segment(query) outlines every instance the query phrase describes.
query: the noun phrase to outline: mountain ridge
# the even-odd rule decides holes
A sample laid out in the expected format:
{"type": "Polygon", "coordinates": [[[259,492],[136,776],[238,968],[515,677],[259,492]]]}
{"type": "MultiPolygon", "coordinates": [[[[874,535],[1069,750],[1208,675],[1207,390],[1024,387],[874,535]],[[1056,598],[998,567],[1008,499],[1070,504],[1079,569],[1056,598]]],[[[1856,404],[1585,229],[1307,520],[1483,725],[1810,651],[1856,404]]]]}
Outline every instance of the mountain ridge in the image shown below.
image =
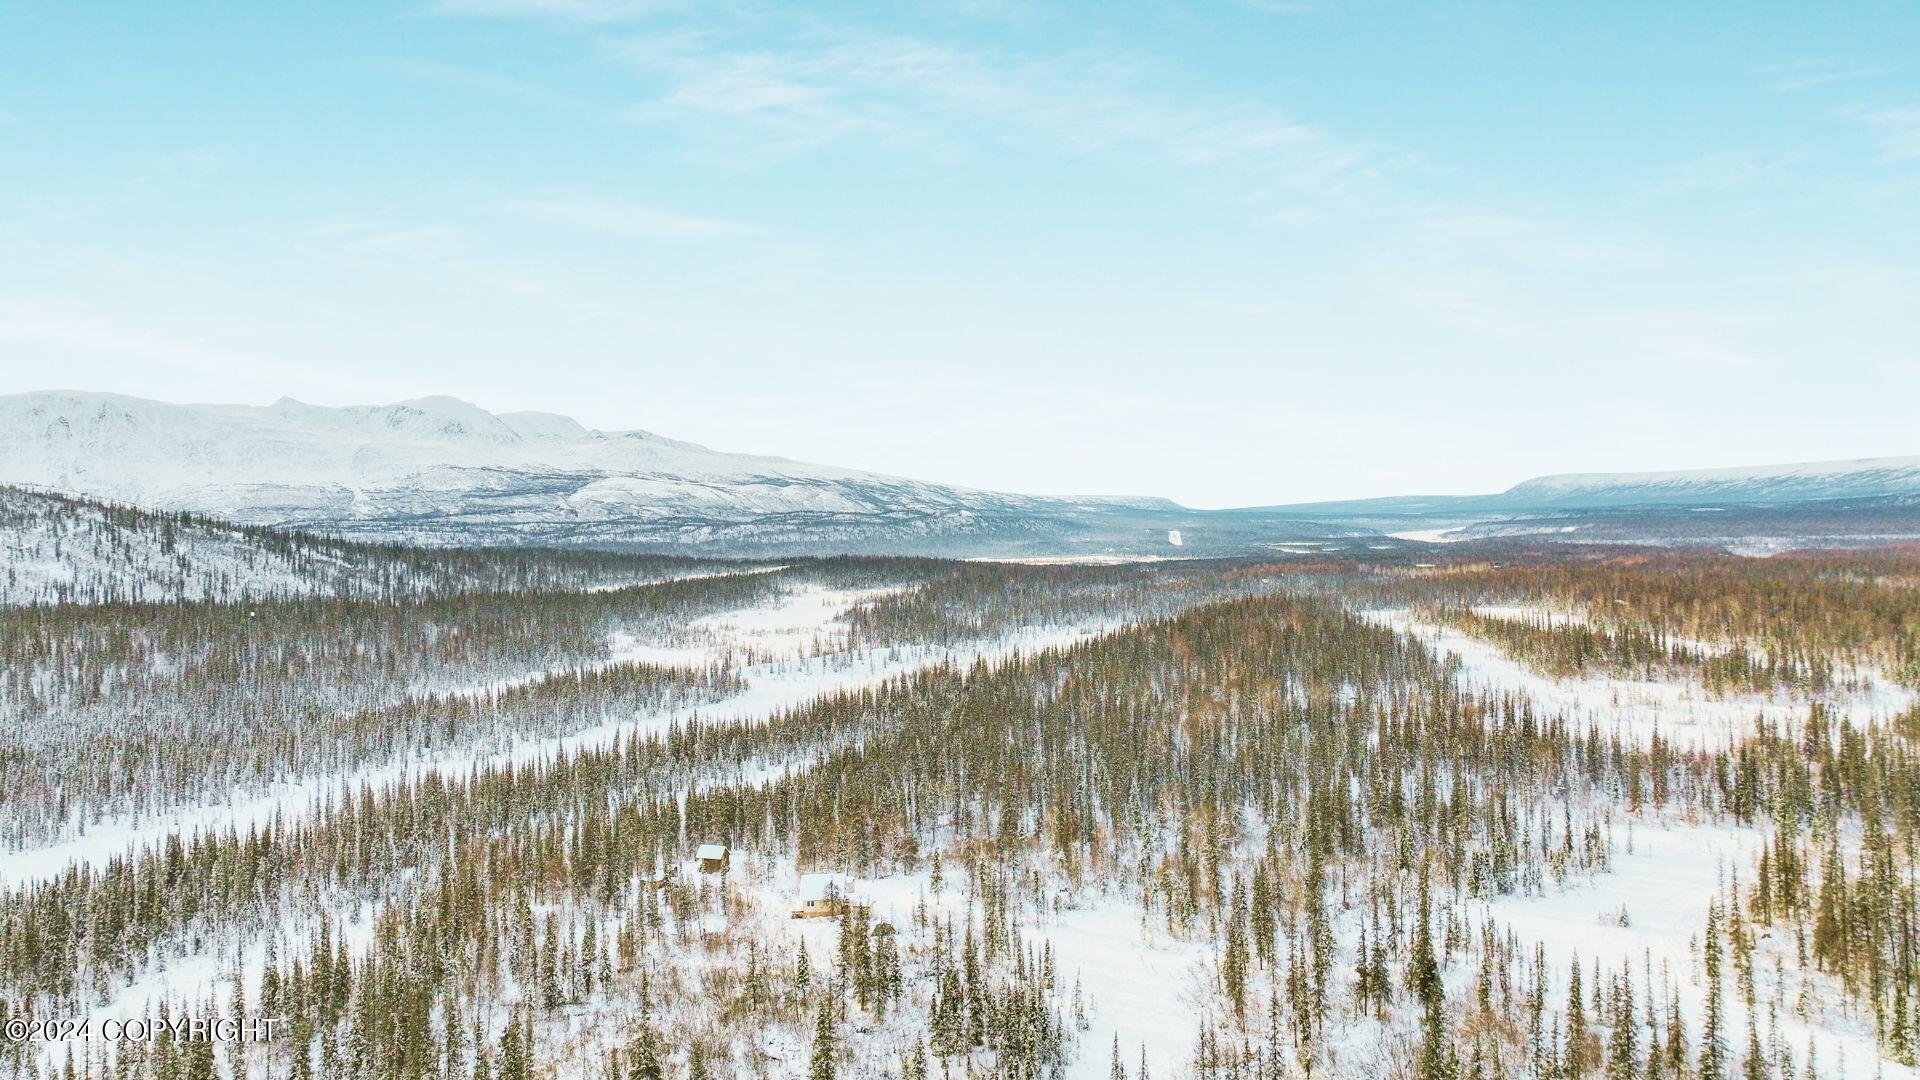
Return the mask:
{"type": "Polygon", "coordinates": [[[0,481],[157,508],[212,514],[250,524],[384,542],[443,544],[570,544],[739,553],[819,552],[1123,556],[1239,553],[1266,543],[1353,533],[1263,514],[1211,515],[1157,499],[1066,499],[988,491],[764,455],[730,454],[645,431],[598,431],[551,413],[492,413],[456,398],[426,397],[384,405],[328,407],[283,398],[270,405],[182,405],[80,390],[0,396],[0,481]]]}
{"type": "Polygon", "coordinates": [[[1617,500],[1636,494],[1649,503],[1709,499],[1741,502],[1920,495],[1920,454],[1779,464],[1627,473],[1564,473],[1533,478],[1510,487],[1501,495],[1517,501],[1609,498],[1617,500]]]}
{"type": "Polygon", "coordinates": [[[1277,512],[1331,513],[1338,517],[1367,512],[1408,513],[1450,513],[1502,510],[1579,509],[1585,505],[1617,507],[1639,505],[1703,504],[1709,502],[1800,502],[1837,499],[1920,497],[1920,454],[1766,465],[1630,472],[1584,472],[1548,474],[1523,480],[1498,492],[1470,495],[1409,495],[1268,505],[1256,509],[1277,512]]]}
{"type": "Polygon", "coordinates": [[[213,515],[240,523],[376,542],[437,545],[572,545],[711,554],[919,554],[976,557],[1193,557],[1271,554],[1301,545],[1496,535],[1659,543],[1741,542],[1683,521],[1673,510],[1784,507],[1792,514],[1745,514],[1742,526],[1821,538],[1905,533],[1920,516],[1920,456],[1634,473],[1568,473],[1534,477],[1489,495],[1395,497],[1200,511],[1151,495],[1070,499],[991,491],[772,456],[728,453],[643,430],[601,431],[559,414],[525,411],[494,413],[457,398],[435,395],[380,405],[320,406],[283,396],[269,405],[175,404],[117,394],[63,390],[0,396],[0,481],[157,509],[213,515]]]}

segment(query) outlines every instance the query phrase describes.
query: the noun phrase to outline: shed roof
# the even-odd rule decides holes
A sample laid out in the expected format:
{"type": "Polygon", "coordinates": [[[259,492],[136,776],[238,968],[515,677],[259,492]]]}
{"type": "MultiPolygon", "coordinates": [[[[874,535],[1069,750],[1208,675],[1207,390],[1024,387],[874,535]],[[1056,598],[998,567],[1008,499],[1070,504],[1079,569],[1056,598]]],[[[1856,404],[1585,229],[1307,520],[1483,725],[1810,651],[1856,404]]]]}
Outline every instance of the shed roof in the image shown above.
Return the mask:
{"type": "Polygon", "coordinates": [[[709,860],[725,858],[729,852],[726,844],[703,844],[697,848],[697,857],[702,860],[709,860]]]}

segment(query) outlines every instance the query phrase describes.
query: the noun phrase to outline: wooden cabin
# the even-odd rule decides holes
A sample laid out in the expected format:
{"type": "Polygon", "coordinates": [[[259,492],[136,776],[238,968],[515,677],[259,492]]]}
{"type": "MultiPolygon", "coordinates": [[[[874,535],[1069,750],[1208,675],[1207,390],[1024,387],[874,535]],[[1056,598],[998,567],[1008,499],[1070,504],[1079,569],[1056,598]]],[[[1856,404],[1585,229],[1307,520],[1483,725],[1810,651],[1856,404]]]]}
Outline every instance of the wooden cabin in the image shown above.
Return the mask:
{"type": "Polygon", "coordinates": [[[832,873],[813,873],[801,875],[799,903],[792,911],[792,918],[809,918],[836,917],[846,912],[846,893],[844,880],[841,875],[832,873]]]}
{"type": "Polygon", "coordinates": [[[697,869],[703,873],[717,873],[726,871],[730,865],[730,848],[726,844],[710,843],[700,845],[696,851],[697,869]]]}

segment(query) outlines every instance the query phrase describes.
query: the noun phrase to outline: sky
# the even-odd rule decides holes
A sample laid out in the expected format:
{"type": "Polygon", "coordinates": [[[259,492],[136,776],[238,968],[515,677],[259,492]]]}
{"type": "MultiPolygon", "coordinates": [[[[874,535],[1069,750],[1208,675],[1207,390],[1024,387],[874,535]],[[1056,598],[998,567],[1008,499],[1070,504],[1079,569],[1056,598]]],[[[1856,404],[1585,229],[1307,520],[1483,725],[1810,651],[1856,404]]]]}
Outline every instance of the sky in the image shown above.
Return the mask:
{"type": "Polygon", "coordinates": [[[1920,454],[1920,6],[1903,2],[1514,3],[1249,0],[1217,4],[825,3],[640,0],[444,0],[246,5],[14,1],[0,6],[0,393],[71,387],[179,401],[375,403],[446,393],[497,411],[538,409],[708,444],[988,488],[1056,495],[1163,495],[1205,508],[1378,495],[1493,491],[1533,475],[1920,454]]]}

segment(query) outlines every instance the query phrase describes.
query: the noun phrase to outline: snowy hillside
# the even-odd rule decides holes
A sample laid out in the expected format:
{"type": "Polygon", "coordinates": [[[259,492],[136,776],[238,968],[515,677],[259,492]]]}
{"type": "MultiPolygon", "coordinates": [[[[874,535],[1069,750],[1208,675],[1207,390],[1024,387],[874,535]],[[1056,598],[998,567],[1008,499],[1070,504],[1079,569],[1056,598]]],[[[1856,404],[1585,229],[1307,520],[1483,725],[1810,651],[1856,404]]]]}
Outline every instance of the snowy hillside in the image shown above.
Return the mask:
{"type": "Polygon", "coordinates": [[[268,548],[244,530],[0,487],[0,603],[91,602],[117,598],[136,602],[166,599],[205,599],[253,595],[304,596],[331,592],[330,581],[353,570],[348,561],[328,552],[268,548]]]}
{"type": "Polygon", "coordinates": [[[1495,494],[1460,496],[1402,496],[1262,508],[1268,515],[1376,531],[1399,538],[1422,541],[1526,537],[1563,543],[1718,547],[1750,553],[1807,548],[1870,547],[1920,538],[1920,455],[1767,466],[1660,472],[1559,474],[1532,478],[1495,494]]]}
{"type": "Polygon", "coordinates": [[[1920,455],[1766,466],[1635,473],[1562,474],[1535,478],[1509,488],[1499,499],[1530,506],[1590,507],[1654,503],[1778,503],[1814,500],[1920,496],[1920,455]]]}
{"type": "Polygon", "coordinates": [[[974,490],[775,458],[724,453],[642,431],[594,432],[565,417],[536,413],[494,414],[452,398],[434,397],[384,406],[325,408],[283,399],[270,406],[179,405],[106,394],[44,391],[0,398],[0,480],[151,507],[211,514],[236,521],[375,540],[432,543],[563,543],[722,551],[833,550],[968,554],[1001,553],[1171,554],[1167,533],[1181,529],[1187,555],[1246,549],[1261,542],[1329,534],[1312,525],[1226,515],[1208,526],[1200,514],[1160,501],[1076,502],[974,490]]]}
{"type": "Polygon", "coordinates": [[[653,556],[529,551],[414,550],[338,541],[237,525],[195,515],[146,511],[125,506],[0,486],[0,605],[205,600],[231,601],[321,597],[391,598],[483,590],[536,588],[595,589],[711,573],[740,565],[653,556]]]}

